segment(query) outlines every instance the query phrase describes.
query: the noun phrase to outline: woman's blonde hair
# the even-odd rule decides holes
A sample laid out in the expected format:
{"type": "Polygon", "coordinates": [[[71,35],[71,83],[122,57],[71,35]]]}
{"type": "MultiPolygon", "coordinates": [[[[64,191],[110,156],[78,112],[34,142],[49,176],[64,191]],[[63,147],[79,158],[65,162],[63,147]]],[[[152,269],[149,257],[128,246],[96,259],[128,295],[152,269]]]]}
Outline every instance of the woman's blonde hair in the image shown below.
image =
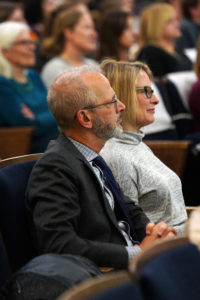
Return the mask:
{"type": "Polygon", "coordinates": [[[25,24],[18,22],[11,21],[8,21],[0,23],[0,74],[7,78],[12,78],[12,68],[10,63],[4,56],[2,52],[3,49],[9,49],[12,45],[17,39],[19,35],[22,31],[26,31],[28,32],[30,31],[29,27],[25,24]]]}
{"type": "Polygon", "coordinates": [[[126,123],[132,123],[134,119],[136,122],[137,101],[136,90],[137,80],[139,75],[141,71],[145,71],[151,80],[152,78],[152,73],[148,66],[144,63],[137,61],[134,62],[118,61],[111,59],[107,59],[102,62],[100,66],[103,73],[108,79],[118,98],[125,104],[126,108],[123,114],[123,121],[126,123]]]}
{"type": "Polygon", "coordinates": [[[153,44],[157,45],[159,41],[163,34],[164,25],[168,22],[174,12],[174,9],[172,5],[164,3],[157,3],[159,4],[154,4],[149,6],[145,9],[143,11],[140,17],[140,29],[138,39],[138,44],[140,49],[144,46],[148,44],[153,44]]]}

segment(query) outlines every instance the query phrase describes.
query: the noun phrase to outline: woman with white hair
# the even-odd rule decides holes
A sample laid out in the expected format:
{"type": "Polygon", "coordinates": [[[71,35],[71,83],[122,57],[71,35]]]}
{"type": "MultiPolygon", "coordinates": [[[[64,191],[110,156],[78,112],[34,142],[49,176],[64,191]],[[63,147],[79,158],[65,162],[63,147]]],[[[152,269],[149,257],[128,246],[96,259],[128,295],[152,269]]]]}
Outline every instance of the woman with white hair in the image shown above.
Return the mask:
{"type": "Polygon", "coordinates": [[[21,23],[8,21],[0,24],[0,127],[15,126],[34,126],[35,128],[32,145],[31,152],[40,152],[44,151],[49,140],[57,135],[57,127],[54,119],[48,108],[47,101],[46,102],[47,91],[38,73],[35,71],[27,68],[35,65],[35,46],[30,37],[30,30],[28,26],[21,23]]]}

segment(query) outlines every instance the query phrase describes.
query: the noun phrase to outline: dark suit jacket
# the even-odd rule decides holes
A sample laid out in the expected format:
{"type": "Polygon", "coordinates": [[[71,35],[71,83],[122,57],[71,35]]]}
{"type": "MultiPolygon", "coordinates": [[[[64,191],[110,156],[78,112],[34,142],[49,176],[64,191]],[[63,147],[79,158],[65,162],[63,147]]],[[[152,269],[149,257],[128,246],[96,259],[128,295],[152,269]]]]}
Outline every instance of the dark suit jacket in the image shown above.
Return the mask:
{"type": "MultiPolygon", "coordinates": [[[[90,165],[80,152],[76,148],[64,135],[60,134],[57,140],[50,142],[48,149],[35,165],[31,175],[28,187],[26,205],[32,234],[39,253],[45,253],[49,252],[58,253],[67,253],[84,256],[90,259],[99,266],[113,267],[117,269],[126,268],[128,263],[128,256],[125,248],[126,243],[118,225],[115,214],[111,209],[99,182],[90,165]]],[[[136,206],[132,201],[125,197],[132,221],[139,240],[143,239],[145,235],[145,227],[149,220],[143,212],[140,207],[136,206]]]]}

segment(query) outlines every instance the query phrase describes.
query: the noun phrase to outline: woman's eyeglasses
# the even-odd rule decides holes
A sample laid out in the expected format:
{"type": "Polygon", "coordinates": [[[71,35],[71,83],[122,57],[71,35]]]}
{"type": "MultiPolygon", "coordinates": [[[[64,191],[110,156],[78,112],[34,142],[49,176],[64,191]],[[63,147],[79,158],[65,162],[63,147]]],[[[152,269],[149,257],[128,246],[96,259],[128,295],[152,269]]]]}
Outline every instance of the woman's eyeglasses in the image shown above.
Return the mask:
{"type": "Polygon", "coordinates": [[[140,91],[141,93],[145,93],[146,96],[149,100],[151,98],[154,92],[154,91],[151,87],[147,86],[143,86],[145,87],[138,87],[137,86],[136,91],[140,91]]]}

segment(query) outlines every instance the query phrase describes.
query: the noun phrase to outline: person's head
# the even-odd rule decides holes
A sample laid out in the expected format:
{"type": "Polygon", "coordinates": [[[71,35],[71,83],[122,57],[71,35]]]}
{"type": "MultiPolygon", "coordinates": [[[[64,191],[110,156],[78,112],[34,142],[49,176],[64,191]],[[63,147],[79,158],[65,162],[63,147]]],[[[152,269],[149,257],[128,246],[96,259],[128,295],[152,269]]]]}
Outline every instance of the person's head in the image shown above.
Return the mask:
{"type": "Polygon", "coordinates": [[[200,21],[200,0],[181,0],[182,13],[185,18],[193,21],[199,23],[200,21]]]}
{"type": "Polygon", "coordinates": [[[30,37],[30,31],[29,27],[25,24],[17,22],[7,21],[9,22],[4,22],[0,24],[0,74],[8,78],[12,78],[13,74],[13,67],[18,67],[24,69],[27,67],[33,66],[35,63],[35,53],[34,55],[35,46],[30,37]]]}
{"type": "Polygon", "coordinates": [[[57,122],[60,129],[68,135],[71,133],[78,133],[79,138],[87,138],[88,135],[92,135],[95,140],[100,140],[103,145],[107,139],[111,137],[116,129],[116,127],[120,127],[121,113],[125,107],[120,101],[115,98],[115,93],[110,84],[107,78],[100,73],[92,70],[87,67],[82,67],[66,72],[59,76],[50,89],[48,96],[48,101],[49,107],[57,122]]]}
{"type": "Polygon", "coordinates": [[[118,10],[119,11],[113,11],[109,13],[102,17],[99,28],[99,47],[97,57],[98,61],[106,57],[110,57],[114,58],[118,60],[120,59],[119,54],[121,48],[129,50],[129,49],[133,44],[135,40],[135,33],[133,27],[133,15],[127,12],[118,10]]]}
{"type": "Polygon", "coordinates": [[[102,14],[113,11],[114,10],[119,10],[128,12],[132,13],[134,8],[134,0],[101,0],[99,4],[99,9],[101,13],[102,14]]]}
{"type": "Polygon", "coordinates": [[[22,5],[15,2],[1,1],[0,4],[0,22],[10,21],[14,21],[18,22],[27,23],[25,19],[23,10],[22,5]]]}
{"type": "Polygon", "coordinates": [[[67,0],[23,0],[23,4],[26,18],[27,19],[29,24],[34,25],[38,23],[43,22],[45,18],[49,15],[60,5],[64,2],[69,1],[67,0]]]}
{"type": "Polygon", "coordinates": [[[81,4],[81,0],[65,0],[65,2],[64,3],[60,5],[45,18],[44,23],[44,30],[43,34],[44,38],[46,38],[52,35],[52,31],[54,22],[59,14],[60,13],[69,9],[75,8],[76,9],[78,8],[79,10],[84,12],[88,12],[88,9],[86,5],[82,3],[81,4]]]}
{"type": "Polygon", "coordinates": [[[174,8],[171,4],[159,3],[157,4],[153,4],[144,9],[141,15],[140,20],[140,29],[138,39],[138,43],[140,48],[146,45],[151,44],[158,44],[163,39],[174,40],[180,36],[181,34],[179,27],[179,22],[174,8]]]}
{"type": "Polygon", "coordinates": [[[117,61],[108,59],[102,62],[101,67],[104,74],[108,79],[112,87],[115,91],[118,98],[125,104],[126,108],[123,114],[123,125],[124,129],[130,128],[134,131],[138,131],[140,128],[153,122],[154,120],[155,105],[159,102],[158,101],[151,88],[152,73],[147,65],[139,61],[131,62],[117,61]]]}
{"type": "Polygon", "coordinates": [[[196,60],[194,66],[194,70],[198,78],[200,77],[200,40],[198,41],[197,50],[197,55],[196,60]]]}
{"type": "Polygon", "coordinates": [[[71,43],[75,47],[84,55],[89,52],[96,50],[96,43],[97,35],[95,30],[93,21],[89,12],[83,10],[81,7],[77,6],[69,9],[65,9],[65,10],[56,15],[53,25],[52,29],[51,36],[44,40],[43,51],[46,55],[53,56],[61,54],[64,49],[65,49],[66,45],[71,43]]]}

